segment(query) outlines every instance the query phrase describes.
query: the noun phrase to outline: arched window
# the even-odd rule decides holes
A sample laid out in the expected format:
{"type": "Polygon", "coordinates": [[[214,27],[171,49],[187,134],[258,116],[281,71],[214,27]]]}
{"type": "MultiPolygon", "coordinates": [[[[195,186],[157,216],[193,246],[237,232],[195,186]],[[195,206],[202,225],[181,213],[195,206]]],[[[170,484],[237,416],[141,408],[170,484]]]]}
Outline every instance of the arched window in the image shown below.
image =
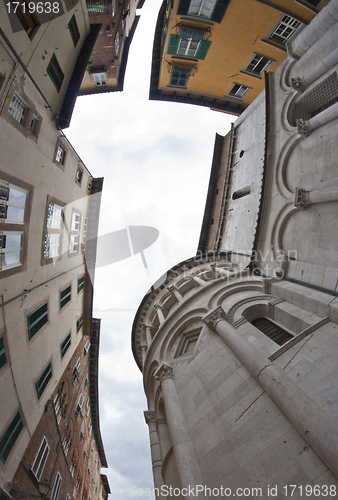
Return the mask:
{"type": "Polygon", "coordinates": [[[255,319],[250,322],[254,326],[276,343],[281,346],[290,340],[293,336],[288,332],[270,320],[264,317],[260,317],[255,319]]]}

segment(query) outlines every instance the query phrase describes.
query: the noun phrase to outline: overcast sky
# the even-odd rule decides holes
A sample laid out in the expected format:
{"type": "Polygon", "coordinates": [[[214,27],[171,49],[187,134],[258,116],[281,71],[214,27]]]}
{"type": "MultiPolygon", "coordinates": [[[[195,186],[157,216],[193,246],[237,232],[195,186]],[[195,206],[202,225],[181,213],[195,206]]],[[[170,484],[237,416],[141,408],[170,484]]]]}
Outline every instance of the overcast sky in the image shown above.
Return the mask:
{"type": "Polygon", "coordinates": [[[141,16],[130,50],[123,93],[78,97],[70,128],[65,133],[94,177],[104,177],[99,233],[103,235],[130,226],[144,225],[156,228],[160,235],[156,242],[144,252],[149,269],[145,269],[139,254],[121,262],[97,269],[94,291],[94,317],[102,318],[99,364],[100,420],[102,436],[109,468],[101,471],[108,475],[113,499],[126,500],[131,498],[129,486],[134,485],[138,488],[153,488],[148,431],[143,415],[147,405],[143,389],[142,376],[133,358],[131,348],[131,326],[137,307],[152,283],[175,264],[196,254],[206,198],[216,132],[225,136],[236,117],[196,106],[152,101],[148,100],[153,35],[161,0],[146,0],[143,8],[138,12],[141,16]]]}

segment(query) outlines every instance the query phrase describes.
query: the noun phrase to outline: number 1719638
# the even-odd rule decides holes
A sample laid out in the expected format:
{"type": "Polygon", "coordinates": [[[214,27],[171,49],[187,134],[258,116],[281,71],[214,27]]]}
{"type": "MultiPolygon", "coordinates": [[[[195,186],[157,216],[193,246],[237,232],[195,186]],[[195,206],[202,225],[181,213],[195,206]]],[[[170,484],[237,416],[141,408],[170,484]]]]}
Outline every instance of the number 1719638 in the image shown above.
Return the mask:
{"type": "Polygon", "coordinates": [[[59,13],[60,7],[59,2],[28,2],[27,4],[24,2],[17,2],[13,1],[6,4],[7,10],[8,8],[8,13],[15,12],[13,13],[21,12],[25,14],[26,12],[31,14],[36,13],[40,14],[43,13],[55,13],[53,14],[59,13]]]}

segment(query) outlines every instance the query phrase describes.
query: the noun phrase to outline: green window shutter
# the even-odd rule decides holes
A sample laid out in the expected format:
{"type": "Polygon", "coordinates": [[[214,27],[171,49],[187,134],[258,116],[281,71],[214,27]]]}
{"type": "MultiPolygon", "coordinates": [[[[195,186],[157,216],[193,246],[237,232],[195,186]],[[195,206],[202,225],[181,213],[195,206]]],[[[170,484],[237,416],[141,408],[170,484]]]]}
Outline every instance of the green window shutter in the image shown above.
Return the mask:
{"type": "Polygon", "coordinates": [[[221,22],[228,7],[230,2],[230,0],[218,0],[216,4],[213,12],[211,18],[212,21],[219,23],[221,23],[221,22]]]}
{"type": "Polygon", "coordinates": [[[207,53],[211,44],[211,42],[203,40],[202,40],[199,45],[198,49],[196,53],[196,59],[204,60],[207,53]]]}
{"type": "Polygon", "coordinates": [[[184,15],[188,14],[189,9],[191,0],[180,0],[177,12],[178,15],[184,15]]]}
{"type": "Polygon", "coordinates": [[[180,39],[180,37],[176,35],[170,35],[170,36],[167,53],[172,55],[176,55],[177,53],[178,48],[180,39]]]}
{"type": "Polygon", "coordinates": [[[18,411],[7,428],[3,434],[0,439],[0,459],[2,463],[5,463],[16,441],[24,426],[23,421],[21,417],[20,411],[18,411]]]}

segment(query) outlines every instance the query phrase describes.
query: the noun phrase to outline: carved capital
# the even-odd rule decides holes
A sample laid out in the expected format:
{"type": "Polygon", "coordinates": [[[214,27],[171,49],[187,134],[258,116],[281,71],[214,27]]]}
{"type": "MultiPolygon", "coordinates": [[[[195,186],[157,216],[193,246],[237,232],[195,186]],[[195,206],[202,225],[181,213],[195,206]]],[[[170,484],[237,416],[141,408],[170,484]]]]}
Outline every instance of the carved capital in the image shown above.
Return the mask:
{"type": "Polygon", "coordinates": [[[166,364],[162,364],[157,370],[154,375],[155,379],[162,383],[164,379],[169,378],[173,379],[173,370],[172,366],[166,364]]]}
{"type": "Polygon", "coordinates": [[[155,411],[144,411],[144,414],[145,420],[148,426],[149,425],[157,422],[156,421],[155,411]]]}
{"type": "Polygon", "coordinates": [[[304,137],[308,137],[310,135],[313,130],[308,121],[306,120],[301,119],[297,119],[297,129],[298,133],[304,137]]]}
{"type": "Polygon", "coordinates": [[[217,308],[211,311],[205,315],[202,319],[204,322],[210,329],[215,330],[216,326],[219,321],[226,321],[227,317],[225,312],[221,306],[218,306],[217,308]]]}
{"type": "Polygon", "coordinates": [[[303,210],[307,208],[312,204],[310,200],[310,192],[304,189],[296,187],[295,192],[295,206],[303,210]]]}
{"type": "Polygon", "coordinates": [[[294,77],[296,78],[291,78],[291,84],[292,88],[299,92],[304,92],[308,85],[302,77],[294,77]]]}

